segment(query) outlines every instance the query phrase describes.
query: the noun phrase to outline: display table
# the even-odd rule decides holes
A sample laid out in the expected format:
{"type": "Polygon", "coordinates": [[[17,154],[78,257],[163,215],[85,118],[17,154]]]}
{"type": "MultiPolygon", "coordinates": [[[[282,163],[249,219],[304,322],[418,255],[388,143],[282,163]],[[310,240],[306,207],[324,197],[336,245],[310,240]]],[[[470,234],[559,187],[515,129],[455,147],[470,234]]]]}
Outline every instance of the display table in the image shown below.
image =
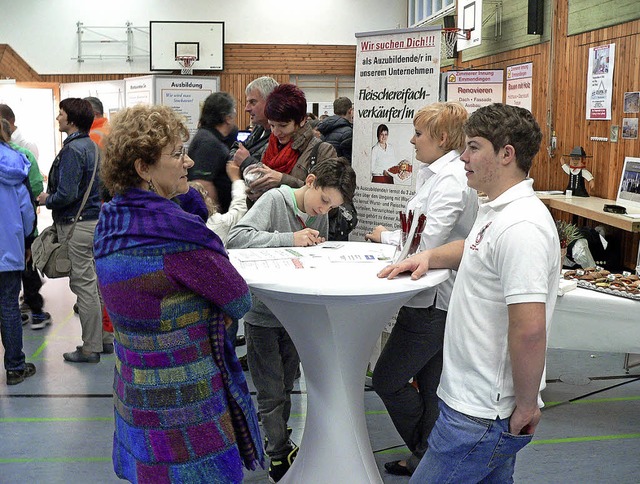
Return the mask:
{"type": "MultiPolygon", "coordinates": [[[[381,259],[393,257],[394,248],[388,245],[346,241],[341,248],[295,248],[303,257],[302,268],[274,268],[262,263],[240,262],[244,252],[252,249],[229,250],[230,259],[249,285],[254,295],[266,304],[287,329],[298,350],[304,370],[308,395],[306,422],[298,456],[291,468],[280,482],[284,484],[343,482],[358,484],[382,483],[371,448],[364,413],[364,386],[368,359],[382,330],[403,304],[416,294],[447,279],[451,272],[447,270],[433,270],[417,281],[412,281],[407,274],[392,280],[377,278],[376,274],[390,262],[381,259]],[[337,262],[341,257],[348,261],[354,255],[361,259],[366,255],[369,262],[337,262]]],[[[283,249],[260,249],[276,253],[283,249]]]]}
{"type": "Polygon", "coordinates": [[[604,212],[603,208],[605,204],[615,204],[616,202],[612,200],[595,197],[567,197],[564,195],[539,195],[538,196],[548,207],[602,223],[630,232],[640,232],[640,219],[628,217],[624,215],[604,212]]]}
{"type": "Polygon", "coordinates": [[[548,344],[549,348],[626,353],[640,353],[640,302],[633,300],[606,294],[586,289],[578,288],[558,298],[553,315],[551,330],[548,344]]]}

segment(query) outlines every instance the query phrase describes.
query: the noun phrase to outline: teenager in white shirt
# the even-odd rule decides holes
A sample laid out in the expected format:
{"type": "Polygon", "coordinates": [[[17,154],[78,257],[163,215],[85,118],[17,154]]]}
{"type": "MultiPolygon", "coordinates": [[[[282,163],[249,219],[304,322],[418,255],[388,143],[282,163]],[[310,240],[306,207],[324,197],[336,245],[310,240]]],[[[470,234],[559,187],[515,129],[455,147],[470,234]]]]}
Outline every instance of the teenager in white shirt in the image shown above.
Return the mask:
{"type": "Polygon", "coordinates": [[[536,196],[527,175],[542,138],[539,125],[527,109],[493,103],[474,112],[465,126],[466,149],[462,156],[469,186],[487,194],[488,200],[479,207],[477,219],[467,239],[422,252],[411,258],[385,268],[378,276],[392,278],[401,272],[410,271],[416,280],[430,268],[451,268],[459,271],[451,298],[445,334],[443,369],[439,388],[440,414],[428,441],[428,448],[410,482],[513,482],[516,453],[530,441],[542,415],[540,392],[544,385],[546,343],[555,302],[560,272],[560,247],[556,228],[549,212],[536,196]]]}

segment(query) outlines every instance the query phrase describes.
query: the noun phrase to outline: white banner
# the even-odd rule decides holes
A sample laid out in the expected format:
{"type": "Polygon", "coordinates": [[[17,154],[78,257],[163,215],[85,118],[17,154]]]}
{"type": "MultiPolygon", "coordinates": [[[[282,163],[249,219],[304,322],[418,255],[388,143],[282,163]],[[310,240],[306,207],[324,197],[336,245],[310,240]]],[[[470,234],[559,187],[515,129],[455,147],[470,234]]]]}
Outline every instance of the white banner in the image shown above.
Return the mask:
{"type": "Polygon", "coordinates": [[[520,64],[507,67],[506,74],[506,104],[524,108],[531,111],[532,103],[532,89],[533,63],[528,63],[520,64]]]}
{"type": "Polygon", "coordinates": [[[608,44],[602,46],[594,47],[589,49],[589,58],[587,84],[586,105],[586,119],[591,120],[611,120],[611,108],[613,84],[613,77],[615,53],[615,44],[608,44]]]}
{"type": "Polygon", "coordinates": [[[481,107],[496,103],[502,103],[503,99],[503,84],[504,70],[481,70],[451,71],[447,72],[447,101],[456,101],[462,104],[470,114],[481,107]]]}
{"type": "Polygon", "coordinates": [[[413,135],[413,118],[419,109],[438,100],[441,34],[439,29],[430,28],[362,33],[356,34],[358,41],[357,47],[353,144],[353,167],[357,174],[358,186],[354,202],[358,212],[359,224],[350,237],[354,240],[364,238],[364,234],[379,224],[393,230],[399,226],[399,211],[403,210],[407,200],[415,191],[415,175],[419,162],[415,161],[413,145],[409,143],[413,135]]]}

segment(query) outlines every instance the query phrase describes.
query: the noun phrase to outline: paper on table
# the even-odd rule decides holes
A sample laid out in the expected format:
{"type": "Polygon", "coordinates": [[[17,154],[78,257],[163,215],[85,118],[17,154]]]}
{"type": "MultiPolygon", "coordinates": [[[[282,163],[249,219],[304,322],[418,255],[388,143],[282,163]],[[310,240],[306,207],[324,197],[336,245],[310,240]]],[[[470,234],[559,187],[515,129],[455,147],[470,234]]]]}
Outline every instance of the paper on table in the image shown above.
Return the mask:
{"type": "Polygon", "coordinates": [[[329,262],[349,262],[351,263],[356,262],[376,262],[380,259],[372,254],[344,254],[342,255],[337,255],[329,256],[329,262]]]}
{"type": "Polygon", "coordinates": [[[573,280],[569,280],[561,279],[559,281],[558,296],[562,296],[568,292],[573,290],[577,288],[577,281],[573,280]]]}
{"type": "Polygon", "coordinates": [[[264,261],[282,259],[300,258],[303,254],[302,254],[293,248],[253,248],[251,249],[239,249],[233,251],[233,257],[239,261],[264,261]]]}
{"type": "Polygon", "coordinates": [[[302,269],[304,266],[301,260],[296,258],[291,258],[287,259],[258,260],[238,261],[238,264],[241,269],[252,270],[271,270],[294,269],[302,269]]]}

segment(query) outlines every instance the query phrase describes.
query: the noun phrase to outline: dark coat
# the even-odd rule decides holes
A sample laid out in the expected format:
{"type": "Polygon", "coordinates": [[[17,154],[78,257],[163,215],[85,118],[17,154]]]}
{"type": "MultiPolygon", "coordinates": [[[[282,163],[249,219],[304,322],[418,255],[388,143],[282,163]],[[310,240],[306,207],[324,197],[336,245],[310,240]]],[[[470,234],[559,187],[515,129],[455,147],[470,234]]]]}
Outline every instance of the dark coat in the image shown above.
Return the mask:
{"type": "Polygon", "coordinates": [[[334,146],[338,156],[346,157],[351,162],[352,150],[352,144],[353,128],[351,123],[346,119],[336,114],[325,119],[318,125],[317,129],[322,135],[322,140],[334,146]]]}

